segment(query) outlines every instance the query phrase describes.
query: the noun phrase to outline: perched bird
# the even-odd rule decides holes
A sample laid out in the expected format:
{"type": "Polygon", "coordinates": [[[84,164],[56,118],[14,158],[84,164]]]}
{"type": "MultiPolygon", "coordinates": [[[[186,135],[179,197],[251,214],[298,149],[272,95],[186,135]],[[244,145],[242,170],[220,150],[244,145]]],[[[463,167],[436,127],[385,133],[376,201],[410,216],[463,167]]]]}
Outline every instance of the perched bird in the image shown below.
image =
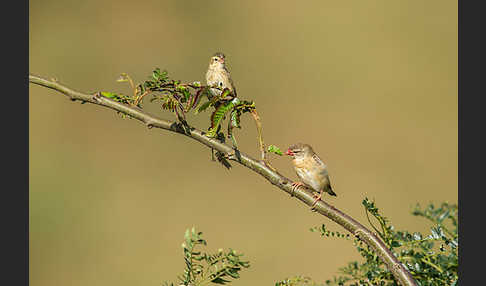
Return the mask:
{"type": "Polygon", "coordinates": [[[293,157],[292,163],[298,176],[303,182],[297,182],[292,184],[294,191],[301,186],[306,186],[319,193],[312,205],[312,209],[321,198],[324,191],[333,196],[336,196],[330,184],[327,167],[324,163],[308,144],[298,143],[289,147],[285,154],[293,157]]]}
{"type": "Polygon", "coordinates": [[[219,97],[224,89],[227,88],[233,94],[223,99],[231,99],[236,97],[236,90],[230,74],[225,65],[225,56],[222,52],[217,52],[211,57],[206,75],[206,81],[208,86],[217,86],[221,89],[213,88],[210,89],[210,100],[214,95],[219,97]]]}

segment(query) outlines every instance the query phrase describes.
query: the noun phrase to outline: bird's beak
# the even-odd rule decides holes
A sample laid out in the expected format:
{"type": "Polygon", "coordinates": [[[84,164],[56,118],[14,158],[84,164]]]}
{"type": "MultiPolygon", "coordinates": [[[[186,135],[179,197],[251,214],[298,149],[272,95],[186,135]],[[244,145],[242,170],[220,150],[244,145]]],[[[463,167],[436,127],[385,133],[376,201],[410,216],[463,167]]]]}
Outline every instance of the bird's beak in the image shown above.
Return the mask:
{"type": "Polygon", "coordinates": [[[294,153],[289,149],[284,153],[289,156],[294,156],[294,153]]]}

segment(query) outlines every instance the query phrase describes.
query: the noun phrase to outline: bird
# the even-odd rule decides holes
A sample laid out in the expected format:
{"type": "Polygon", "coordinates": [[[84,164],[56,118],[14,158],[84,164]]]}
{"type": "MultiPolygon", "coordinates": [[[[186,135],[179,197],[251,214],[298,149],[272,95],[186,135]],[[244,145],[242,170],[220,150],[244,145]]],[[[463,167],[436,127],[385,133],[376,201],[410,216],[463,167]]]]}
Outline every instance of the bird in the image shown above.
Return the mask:
{"type": "Polygon", "coordinates": [[[230,73],[226,67],[225,62],[225,56],[222,52],[217,52],[211,57],[206,75],[206,82],[209,87],[217,86],[221,89],[215,88],[210,88],[209,97],[210,101],[214,96],[220,96],[224,89],[227,89],[232,93],[223,99],[229,100],[234,98],[237,96],[236,89],[232,80],[230,73]]]}
{"type": "Polygon", "coordinates": [[[310,145],[302,143],[298,143],[290,146],[285,154],[293,158],[292,162],[295,170],[298,176],[303,182],[294,182],[292,185],[294,191],[301,186],[305,186],[320,194],[314,197],[316,198],[311,207],[312,210],[315,205],[321,198],[324,192],[326,192],[333,196],[337,196],[331,186],[326,164],[321,159],[314,151],[310,145]]]}

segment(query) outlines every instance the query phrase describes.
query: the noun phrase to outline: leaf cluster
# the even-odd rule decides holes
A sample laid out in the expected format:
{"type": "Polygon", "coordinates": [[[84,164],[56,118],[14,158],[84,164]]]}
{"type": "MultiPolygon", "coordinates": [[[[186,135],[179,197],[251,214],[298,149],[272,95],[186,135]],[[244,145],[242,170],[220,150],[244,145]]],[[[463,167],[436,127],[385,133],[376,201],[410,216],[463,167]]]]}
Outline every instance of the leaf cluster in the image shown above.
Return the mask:
{"type": "Polygon", "coordinates": [[[278,154],[276,155],[282,156],[284,154],[280,149],[280,148],[274,145],[269,145],[267,149],[268,152],[278,154]]]}
{"type": "MultiPolygon", "coordinates": [[[[375,203],[366,198],[362,202],[369,222],[376,233],[404,266],[408,269],[418,284],[422,286],[437,285],[456,285],[458,280],[458,207],[454,204],[443,203],[438,207],[431,204],[424,208],[417,205],[411,215],[425,218],[431,222],[430,234],[426,235],[419,232],[412,232],[396,230],[387,218],[381,214],[375,203]],[[379,223],[376,227],[371,221],[371,217],[379,223]]],[[[324,225],[310,229],[314,232],[319,232],[321,236],[353,239],[355,247],[364,259],[362,263],[355,261],[350,262],[344,267],[340,268],[341,275],[325,281],[326,285],[399,285],[385,265],[371,248],[355,237],[335,231],[330,231],[324,225]]]]}
{"type": "MultiPolygon", "coordinates": [[[[244,261],[241,259],[243,255],[231,249],[227,250],[220,249],[215,253],[208,253],[195,250],[200,246],[206,246],[207,242],[202,237],[202,232],[197,232],[194,227],[191,229],[187,229],[184,236],[184,241],[182,244],[185,264],[185,268],[182,275],[177,278],[180,280],[181,285],[188,285],[195,286],[206,285],[211,283],[225,285],[232,281],[228,279],[236,279],[240,278],[240,272],[243,268],[247,268],[250,266],[248,261],[244,261]]],[[[170,286],[175,284],[166,282],[165,285],[170,286]]]]}
{"type": "MultiPolygon", "coordinates": [[[[444,203],[437,207],[432,204],[423,209],[417,205],[412,215],[425,218],[432,223],[431,234],[427,235],[417,232],[397,231],[386,217],[381,214],[375,203],[366,198],[362,201],[368,221],[376,233],[399,260],[411,273],[420,285],[457,285],[458,251],[458,237],[457,206],[444,203]],[[371,219],[377,222],[378,226],[372,223],[371,219]]],[[[162,109],[171,111],[188,128],[185,114],[192,110],[197,114],[213,107],[210,119],[210,125],[205,135],[224,142],[225,136],[221,131],[222,122],[228,117],[227,135],[232,141],[233,145],[237,150],[237,143],[233,133],[234,128],[241,128],[241,115],[250,112],[257,124],[262,157],[265,161],[265,152],[283,155],[282,151],[275,145],[264,148],[261,126],[254,102],[239,99],[228,89],[222,89],[216,86],[202,86],[199,82],[185,83],[170,78],[167,72],[156,68],[147,80],[136,86],[127,74],[121,74],[119,82],[128,82],[132,89],[132,96],[111,92],[100,92],[101,95],[121,103],[136,106],[142,108],[142,100],[147,96],[151,96],[150,102],[159,102],[162,109]],[[219,96],[212,95],[209,89],[218,89],[222,91],[219,96]],[[199,104],[204,96],[208,101],[199,104]]],[[[213,254],[197,252],[194,248],[207,243],[201,237],[202,233],[192,229],[186,231],[183,245],[184,257],[186,265],[184,272],[179,278],[184,285],[204,285],[210,283],[223,284],[228,283],[230,278],[237,279],[242,268],[248,268],[250,263],[240,260],[241,255],[232,250],[226,251],[221,250],[213,254]]],[[[353,238],[348,234],[327,230],[324,225],[310,229],[319,233],[323,236],[343,238],[349,240],[354,239],[354,245],[363,258],[364,262],[353,261],[339,270],[342,275],[326,281],[326,285],[398,285],[391,273],[373,250],[357,238],[353,238]]],[[[291,285],[318,285],[305,277],[298,276],[277,282],[276,286],[291,285]]],[[[222,152],[216,152],[216,157],[227,169],[231,166],[222,152]]]]}
{"type": "Polygon", "coordinates": [[[242,114],[245,113],[250,112],[255,109],[255,104],[251,101],[242,100],[235,98],[230,101],[216,102],[219,104],[212,104],[213,100],[207,101],[211,104],[207,105],[216,107],[210,117],[210,126],[208,130],[207,137],[216,137],[220,129],[222,122],[226,117],[229,113],[229,117],[227,131],[227,137],[231,139],[234,146],[236,147],[237,145],[233,132],[233,128],[241,128],[240,119],[242,114]]]}
{"type": "Polygon", "coordinates": [[[209,90],[198,82],[188,83],[182,83],[178,80],[170,79],[167,71],[162,71],[162,73],[158,67],[152,73],[152,75],[150,79],[137,86],[137,94],[138,102],[146,95],[151,94],[152,96],[149,102],[160,101],[162,109],[171,111],[176,114],[179,119],[185,119],[185,114],[190,110],[196,108],[203,94],[207,93],[209,90]]]}
{"type": "Polygon", "coordinates": [[[185,120],[185,113],[196,107],[204,93],[207,92],[207,88],[198,82],[186,84],[178,80],[170,79],[167,71],[162,71],[157,67],[152,73],[149,80],[147,80],[142,83],[135,85],[130,77],[126,73],[122,73],[117,82],[128,82],[132,90],[132,95],[125,95],[120,93],[108,92],[101,92],[101,95],[121,103],[136,106],[142,108],[142,99],[149,95],[152,96],[149,102],[157,101],[161,102],[162,109],[171,111],[176,114],[178,119],[185,120]]]}
{"type": "Polygon", "coordinates": [[[229,115],[227,131],[227,137],[232,140],[233,146],[237,148],[237,143],[233,133],[233,128],[241,128],[241,115],[248,112],[255,110],[255,103],[252,101],[242,100],[232,95],[231,91],[227,88],[223,89],[217,86],[204,86],[199,82],[183,83],[179,80],[175,80],[170,78],[167,71],[162,71],[157,67],[152,73],[149,79],[135,86],[130,77],[124,72],[118,80],[120,82],[128,82],[133,90],[132,95],[125,95],[120,93],[108,92],[101,92],[102,95],[118,102],[125,104],[132,105],[142,108],[142,101],[146,96],[151,95],[150,102],[159,101],[162,109],[170,111],[174,113],[179,121],[186,123],[186,115],[190,110],[194,109],[196,114],[204,111],[210,107],[215,107],[210,117],[210,126],[206,135],[209,137],[217,137],[220,132],[222,121],[229,115]],[[213,96],[210,92],[210,88],[222,90],[220,96],[213,96]],[[206,102],[199,104],[202,98],[207,98],[206,102]]]}

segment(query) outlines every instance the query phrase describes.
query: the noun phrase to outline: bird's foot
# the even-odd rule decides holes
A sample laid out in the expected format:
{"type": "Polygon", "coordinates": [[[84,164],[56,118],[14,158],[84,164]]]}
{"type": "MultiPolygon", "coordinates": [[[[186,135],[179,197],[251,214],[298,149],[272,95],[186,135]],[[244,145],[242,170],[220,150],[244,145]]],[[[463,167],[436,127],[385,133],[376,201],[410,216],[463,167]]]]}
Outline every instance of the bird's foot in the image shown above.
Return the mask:
{"type": "Polygon", "coordinates": [[[316,211],[315,206],[317,203],[317,202],[321,200],[323,192],[321,191],[318,196],[317,194],[315,197],[315,199],[311,206],[311,211],[316,211]]]}
{"type": "Polygon", "coordinates": [[[294,192],[300,187],[305,186],[305,184],[301,182],[295,182],[291,184],[292,188],[291,197],[295,196],[294,195],[294,192]]]}

